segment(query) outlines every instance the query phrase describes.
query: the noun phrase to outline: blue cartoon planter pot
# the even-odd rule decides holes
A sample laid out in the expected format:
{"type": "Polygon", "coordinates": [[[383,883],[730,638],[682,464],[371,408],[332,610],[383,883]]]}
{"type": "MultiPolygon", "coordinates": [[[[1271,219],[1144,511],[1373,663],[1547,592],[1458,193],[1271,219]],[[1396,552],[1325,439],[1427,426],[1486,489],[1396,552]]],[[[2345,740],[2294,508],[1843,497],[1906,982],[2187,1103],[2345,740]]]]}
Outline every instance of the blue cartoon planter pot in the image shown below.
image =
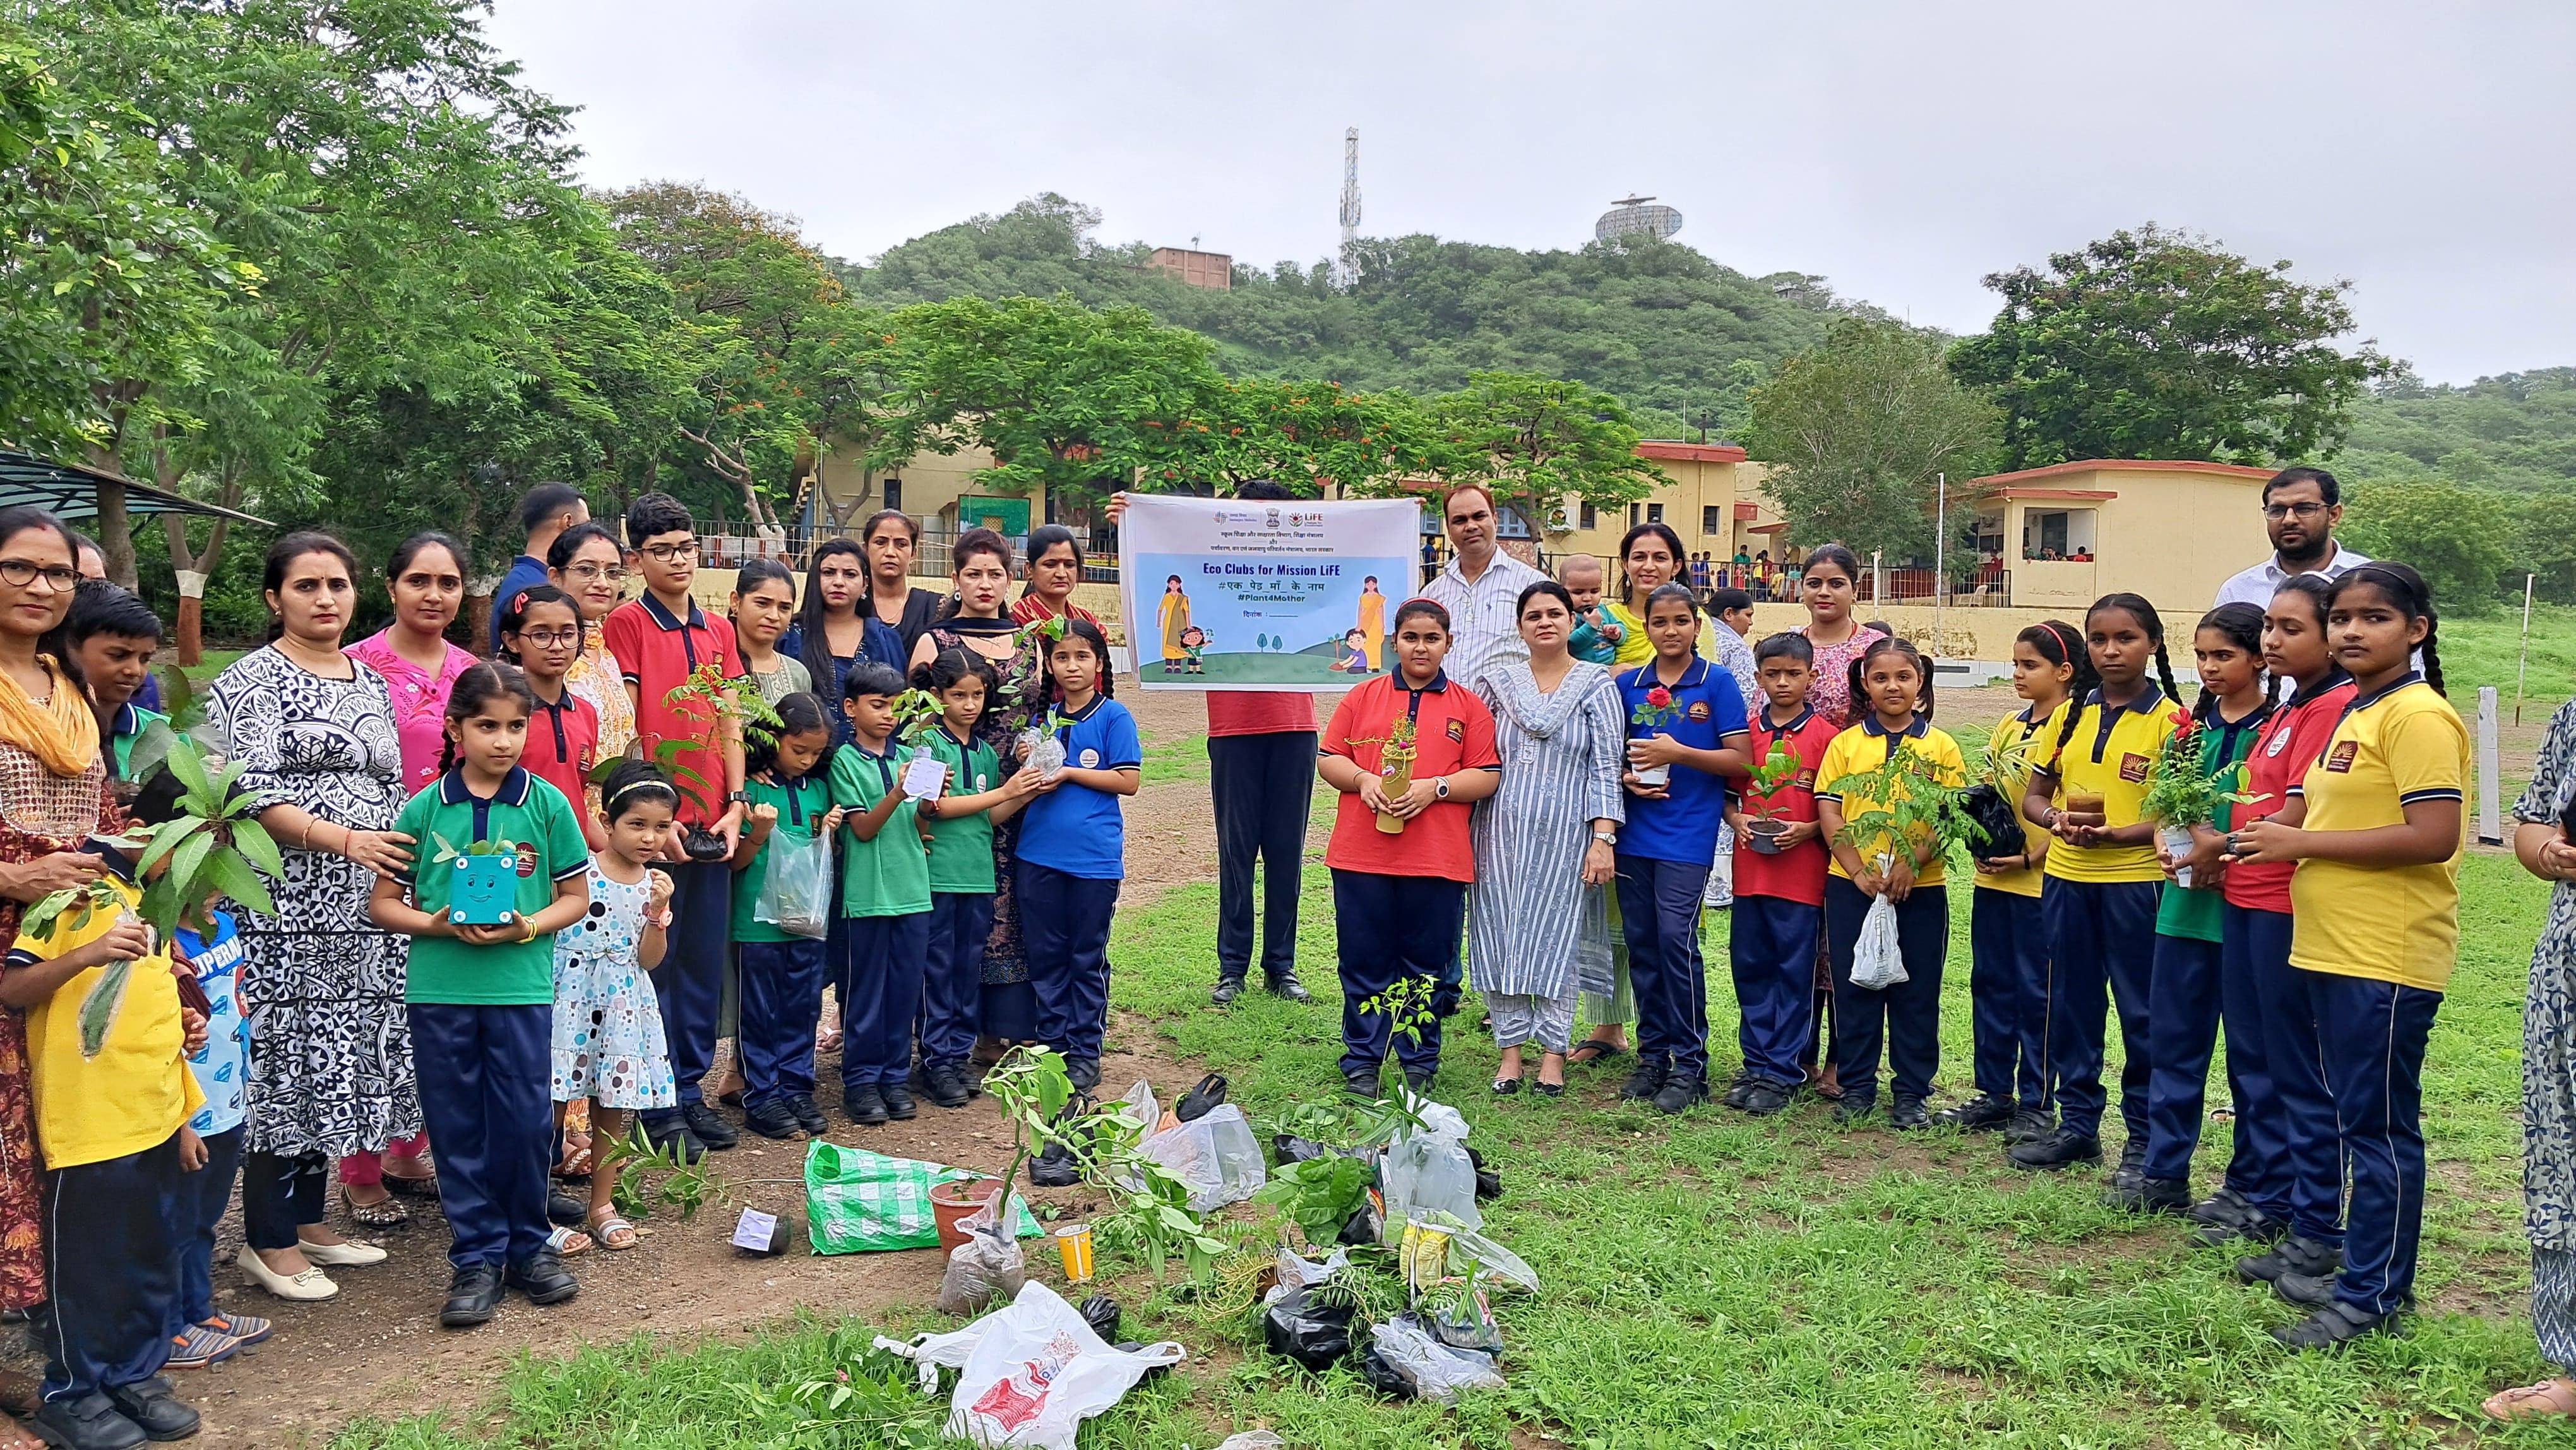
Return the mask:
{"type": "Polygon", "coordinates": [[[517,920],[515,909],[518,859],[515,854],[461,855],[454,862],[455,879],[450,890],[450,924],[487,926],[511,924],[517,920]]]}

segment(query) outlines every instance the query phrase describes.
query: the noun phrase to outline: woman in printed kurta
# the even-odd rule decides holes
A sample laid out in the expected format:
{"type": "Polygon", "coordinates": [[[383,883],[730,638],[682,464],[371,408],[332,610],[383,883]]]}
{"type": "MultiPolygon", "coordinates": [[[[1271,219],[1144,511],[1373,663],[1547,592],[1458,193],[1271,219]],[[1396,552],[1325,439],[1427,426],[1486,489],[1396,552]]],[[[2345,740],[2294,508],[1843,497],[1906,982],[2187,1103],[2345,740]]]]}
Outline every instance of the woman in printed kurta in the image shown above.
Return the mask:
{"type": "MultiPolygon", "coordinates": [[[[2570,701],[2553,718],[2528,787],[2514,807],[2516,853],[2532,873],[2554,883],[2545,921],[2534,952],[2526,995],[2524,1052],[2525,1226],[2533,1257],[2532,1318],[2543,1358],[2576,1372],[2576,847],[2569,844],[2562,824],[2576,803],[2576,701],[2570,701]]],[[[2576,1378],[2558,1378],[2498,1394],[2486,1402],[2489,1413],[2508,1418],[2576,1414],[2576,1378]]]]}

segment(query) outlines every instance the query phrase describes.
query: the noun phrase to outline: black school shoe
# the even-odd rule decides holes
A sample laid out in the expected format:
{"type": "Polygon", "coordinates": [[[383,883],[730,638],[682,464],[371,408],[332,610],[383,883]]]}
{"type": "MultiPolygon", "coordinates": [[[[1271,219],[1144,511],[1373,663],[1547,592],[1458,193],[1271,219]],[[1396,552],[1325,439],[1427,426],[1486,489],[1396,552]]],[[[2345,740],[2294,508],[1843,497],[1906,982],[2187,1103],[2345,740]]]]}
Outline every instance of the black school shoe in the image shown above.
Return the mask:
{"type": "Polygon", "coordinates": [[[1848,1124],[1854,1124],[1867,1120],[1876,1110],[1876,1098],[1874,1093],[1864,1094],[1846,1089],[1842,1098],[1836,1102],[1835,1113],[1838,1121],[1848,1124]]]}
{"type": "Polygon", "coordinates": [[[184,1439],[197,1433],[200,1423],[199,1412],[178,1399],[170,1382],[162,1376],[156,1375],[140,1381],[108,1390],[107,1395],[122,1415],[142,1430],[148,1440],[162,1442],[184,1439]]]}
{"type": "Polygon", "coordinates": [[[1077,1091],[1088,1092],[1097,1087],[1101,1076],[1101,1066],[1098,1058],[1067,1058],[1066,1072],[1069,1082],[1077,1091]]]}
{"type": "Polygon", "coordinates": [[[1740,1110],[1746,1108],[1749,1095],[1758,1080],[1749,1071],[1740,1074],[1731,1084],[1721,1100],[1726,1107],[1740,1110]]]}
{"type": "Polygon", "coordinates": [[[2010,1098],[1990,1093],[1981,1093],[1934,1116],[1933,1121],[1945,1126],[1973,1132],[2000,1131],[2015,1117],[2015,1105],[2010,1098]]]}
{"type": "Polygon", "coordinates": [[[2102,1201],[2106,1207],[2142,1214],[2187,1214],[2193,1208],[2188,1179],[2161,1179],[2141,1177],[2134,1186],[2123,1186],[2116,1180],[2104,1194],[2102,1201]]]}
{"type": "Polygon", "coordinates": [[[2018,1170],[2056,1172],[2081,1163],[2100,1164],[2101,1150],[2099,1137],[2078,1134],[2061,1126],[2045,1136],[2012,1146],[2007,1153],[2008,1162],[2018,1170]]]}
{"type": "Polygon", "coordinates": [[[1265,973],[1265,987],[1269,992],[1286,1000],[1300,1004],[1311,1003],[1313,999],[1310,991],[1305,987],[1294,969],[1290,968],[1277,973],[1265,973]]]}
{"type": "Polygon", "coordinates": [[[889,1119],[895,1121],[909,1121],[917,1116],[917,1104],[906,1086],[902,1084],[882,1084],[879,1089],[879,1094],[885,1104],[889,1119]]]}
{"type": "Polygon", "coordinates": [[[2273,1338],[2293,1351],[2337,1349],[2368,1335],[2393,1332],[2397,1329],[2398,1312],[2376,1315],[2336,1300],[2321,1308],[2300,1324],[2269,1330],[2273,1338]]]}
{"type": "Polygon", "coordinates": [[[448,1295],[440,1314],[440,1325],[451,1330],[481,1326],[492,1318],[503,1297],[504,1277],[499,1265],[473,1264],[455,1270],[448,1295]]]}
{"type": "Polygon", "coordinates": [[[1696,1105],[1706,1102],[1709,1096],[1705,1080],[1696,1076],[1673,1074],[1667,1076],[1663,1084],[1651,1100],[1654,1107],[1667,1115],[1677,1115],[1696,1105]]]}
{"type": "Polygon", "coordinates": [[[1669,1072],[1668,1063],[1641,1061],[1619,1091],[1620,1099],[1630,1101],[1651,1101],[1663,1087],[1669,1072]]]}
{"type": "Polygon", "coordinates": [[[2273,1282],[2285,1274],[2330,1279],[2339,1272],[2342,1262],[2341,1249],[2293,1234],[2283,1238],[2263,1255],[2238,1259],[2236,1268],[2240,1279],[2248,1284],[2273,1282]]]}
{"type": "Polygon", "coordinates": [[[684,1164],[696,1163],[707,1155],[707,1147],[689,1128],[684,1118],[676,1116],[656,1122],[645,1122],[640,1125],[649,1146],[658,1153],[668,1149],[675,1150],[679,1161],[684,1164]]]}
{"type": "Polygon", "coordinates": [[[2312,1310],[2324,1308],[2334,1303],[2337,1274],[2332,1272],[2313,1276],[2295,1272],[2285,1272],[2272,1279],[2272,1288],[2276,1296],[2285,1302],[2312,1310]]]}
{"type": "Polygon", "coordinates": [[[1246,989],[1247,981],[1243,975],[1222,976],[1211,993],[1211,1003],[1218,1006],[1228,1005],[1246,989]]]}
{"type": "Polygon", "coordinates": [[[506,1271],[504,1281],[507,1287],[520,1291],[534,1304],[541,1306],[560,1304],[576,1297],[580,1287],[578,1281],[564,1266],[557,1252],[550,1248],[542,1248],[506,1271]]]}
{"type": "Polygon", "coordinates": [[[579,1230],[587,1220],[588,1203],[562,1192],[549,1192],[546,1213],[550,1223],[579,1230]]]}
{"type": "Polygon", "coordinates": [[[2144,1167],[2147,1145],[2144,1135],[2132,1133],[2125,1138],[2120,1156],[2111,1181],[2114,1189],[2136,1189],[2145,1182],[2144,1167]]]}
{"type": "Polygon", "coordinates": [[[133,1450],[150,1439],[143,1428],[124,1416],[106,1394],[94,1393],[77,1398],[45,1403],[32,1420],[32,1428],[46,1443],[72,1450],[133,1450]]]}
{"type": "Polygon", "coordinates": [[[943,1063],[926,1068],[924,1076],[924,1091],[934,1105],[944,1109],[955,1109],[965,1107],[971,1098],[962,1073],[954,1065],[943,1063]]]}
{"type": "Polygon", "coordinates": [[[1788,1108],[1794,1100],[1798,1090],[1798,1085],[1756,1080],[1748,1090],[1743,1110],[1753,1117],[1766,1117],[1778,1114],[1788,1108]]]}
{"type": "Polygon", "coordinates": [[[1406,1068],[1403,1075],[1406,1086],[1416,1097],[1426,1097],[1431,1094],[1436,1078],[1437,1069],[1419,1070],[1406,1068]]]}
{"type": "Polygon", "coordinates": [[[783,1100],[769,1100],[745,1109],[744,1126],[763,1137],[775,1140],[793,1139],[802,1135],[804,1130],[793,1110],[783,1100]]]}
{"type": "Polygon", "coordinates": [[[2017,1108],[2002,1128],[2003,1141],[2009,1146],[2033,1141],[2043,1138],[2056,1131],[2057,1124],[2053,1115],[2045,1110],[2034,1108],[2017,1108]]]}
{"type": "Polygon", "coordinates": [[[889,1121],[888,1106],[877,1087],[873,1084],[844,1090],[844,1108],[847,1115],[859,1126],[881,1126],[889,1121]]]}
{"type": "Polygon", "coordinates": [[[821,1138],[829,1131],[829,1121],[812,1094],[793,1094],[786,1099],[785,1106],[797,1121],[798,1125],[810,1138],[821,1138]]]}
{"type": "Polygon", "coordinates": [[[1355,1071],[1344,1074],[1345,1091],[1357,1097],[1374,1100],[1380,1097],[1381,1077],[1379,1071],[1355,1071]]]}
{"type": "Polygon", "coordinates": [[[739,1133],[713,1106],[702,1101],[682,1106],[682,1117],[692,1135],[707,1148],[720,1151],[732,1149],[739,1143],[739,1133]]]}
{"type": "Polygon", "coordinates": [[[2239,1240],[2267,1246],[2285,1236],[2289,1225],[2265,1213],[2232,1188],[2223,1186],[2187,1213],[2199,1226],[2193,1233],[2193,1243],[2203,1247],[2219,1247],[2239,1240]]]}
{"type": "Polygon", "coordinates": [[[1916,1131],[1928,1129],[1933,1121],[1922,1099],[1899,1096],[1896,1100],[1889,1119],[1891,1128],[1900,1131],[1916,1131]]]}

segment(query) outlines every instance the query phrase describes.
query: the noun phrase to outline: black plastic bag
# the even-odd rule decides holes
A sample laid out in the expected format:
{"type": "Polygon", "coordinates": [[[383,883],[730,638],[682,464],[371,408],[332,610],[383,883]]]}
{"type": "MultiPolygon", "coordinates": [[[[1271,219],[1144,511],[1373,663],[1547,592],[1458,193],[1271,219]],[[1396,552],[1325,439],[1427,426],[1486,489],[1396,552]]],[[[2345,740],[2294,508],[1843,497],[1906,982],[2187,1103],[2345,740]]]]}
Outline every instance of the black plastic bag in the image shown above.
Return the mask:
{"type": "Polygon", "coordinates": [[[1212,1073],[1203,1077],[1197,1085],[1179,1099],[1173,1110],[1176,1119],[1184,1123],[1194,1121],[1226,1102],[1229,1088],[1228,1079],[1221,1075],[1212,1073]]]}
{"type": "Polygon", "coordinates": [[[1337,1240],[1341,1244],[1356,1246],[1376,1245],[1382,1242],[1384,1227],[1383,1211],[1376,1190],[1371,1190],[1368,1199],[1343,1225],[1337,1240]]]}
{"type": "Polygon", "coordinates": [[[1357,1367],[1361,1378],[1372,1389],[1389,1399],[1404,1400],[1416,1399],[1416,1393],[1410,1379],[1392,1364],[1373,1342],[1368,1352],[1361,1357],[1357,1367]]]}
{"type": "Polygon", "coordinates": [[[2017,849],[2023,842],[2019,803],[2006,800],[2003,792],[1990,782],[1972,786],[1961,799],[1961,806],[1970,821],[1984,836],[1969,843],[1970,854],[1977,859],[2019,854],[2017,849]]]}
{"type": "Polygon", "coordinates": [[[1474,1147],[1468,1146],[1466,1151],[1475,1179],[1474,1197],[1479,1200],[1491,1200],[1501,1198],[1503,1191],[1501,1179],[1498,1171],[1487,1169],[1480,1155],[1474,1147]]]}
{"type": "Polygon", "coordinates": [[[1278,1133],[1273,1136],[1275,1163],[1279,1166],[1322,1158],[1330,1155],[1335,1151],[1318,1142],[1288,1133],[1278,1133]]]}
{"type": "Polygon", "coordinates": [[[1323,1304],[1315,1302],[1312,1290],[1302,1287],[1291,1290],[1269,1306],[1264,1318],[1264,1340],[1270,1351],[1292,1360],[1309,1370],[1320,1374],[1349,1355],[1353,1347],[1351,1331],[1352,1307],[1347,1304],[1323,1304]]]}
{"type": "Polygon", "coordinates": [[[1116,1300],[1106,1295],[1096,1294],[1083,1301],[1079,1309],[1081,1316],[1097,1335],[1105,1341],[1115,1341],[1122,1317],[1122,1309],[1116,1300]]]}
{"type": "MultiPolygon", "coordinates": [[[[1032,1186],[1042,1188],[1059,1188],[1072,1186],[1079,1181],[1079,1173],[1072,1148],[1063,1142],[1051,1140],[1030,1164],[1029,1175],[1032,1186]]],[[[1067,1102],[1054,1121],[1058,1128],[1093,1111],[1094,1101],[1088,1094],[1078,1094],[1067,1102]]]]}

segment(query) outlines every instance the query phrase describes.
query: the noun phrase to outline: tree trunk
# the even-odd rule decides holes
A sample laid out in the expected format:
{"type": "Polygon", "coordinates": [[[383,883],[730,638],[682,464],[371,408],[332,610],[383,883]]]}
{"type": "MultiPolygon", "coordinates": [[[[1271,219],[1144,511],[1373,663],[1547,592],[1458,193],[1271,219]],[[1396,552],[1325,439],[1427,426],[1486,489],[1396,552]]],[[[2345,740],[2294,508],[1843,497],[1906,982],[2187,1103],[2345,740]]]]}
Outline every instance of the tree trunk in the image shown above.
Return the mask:
{"type": "MultiPolygon", "coordinates": [[[[171,513],[162,516],[166,545],[180,597],[176,626],[178,662],[185,668],[202,662],[202,598],[209,573],[221,556],[230,521],[218,515],[212,522],[208,543],[202,551],[192,551],[188,546],[185,514],[171,513]]],[[[156,446],[153,459],[156,482],[165,489],[175,491],[182,474],[165,446],[156,446]]],[[[223,471],[221,500],[225,507],[237,507],[243,490],[238,465],[227,464],[223,471]]]]}

